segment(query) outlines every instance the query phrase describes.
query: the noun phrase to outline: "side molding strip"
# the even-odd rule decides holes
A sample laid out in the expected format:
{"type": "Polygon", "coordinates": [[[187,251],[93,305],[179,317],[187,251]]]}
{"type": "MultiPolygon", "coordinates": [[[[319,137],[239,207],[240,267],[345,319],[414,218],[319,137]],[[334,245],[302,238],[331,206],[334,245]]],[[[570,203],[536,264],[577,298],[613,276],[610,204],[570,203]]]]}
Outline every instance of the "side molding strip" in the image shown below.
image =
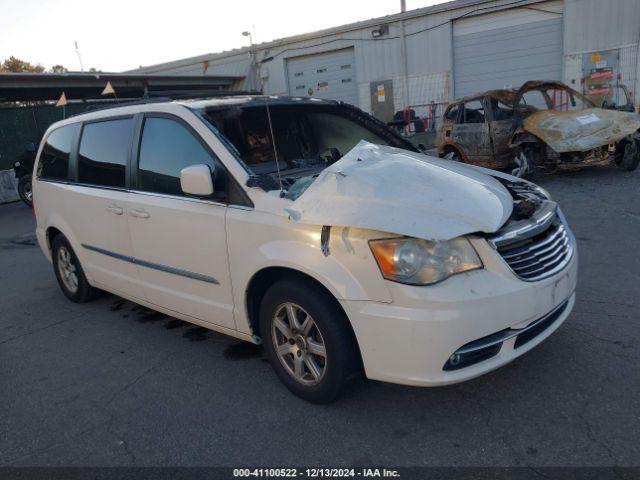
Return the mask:
{"type": "Polygon", "coordinates": [[[157,270],[209,283],[219,285],[219,283],[215,278],[205,275],[155,263],[146,261],[114,252],[90,245],[82,244],[83,247],[89,250],[120,260],[125,261],[148,268],[157,270]]]}

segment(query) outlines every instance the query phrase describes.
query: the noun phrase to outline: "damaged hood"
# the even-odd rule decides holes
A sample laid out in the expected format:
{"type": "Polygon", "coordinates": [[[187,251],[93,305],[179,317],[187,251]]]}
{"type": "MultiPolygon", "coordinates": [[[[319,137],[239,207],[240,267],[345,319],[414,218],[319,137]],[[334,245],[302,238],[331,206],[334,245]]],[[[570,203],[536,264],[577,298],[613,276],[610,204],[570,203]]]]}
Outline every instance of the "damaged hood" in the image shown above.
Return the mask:
{"type": "Polygon", "coordinates": [[[550,110],[539,111],[532,114],[524,120],[524,129],[536,136],[558,153],[578,151],[582,152],[594,149],[612,142],[616,142],[640,129],[640,114],[595,108],[565,112],[550,110]]]}
{"type": "Polygon", "coordinates": [[[432,240],[444,240],[476,232],[493,233],[504,224],[512,212],[513,200],[510,194],[499,181],[473,167],[408,151],[361,141],[340,160],[324,170],[308,188],[286,209],[292,220],[308,224],[365,228],[432,240]]]}

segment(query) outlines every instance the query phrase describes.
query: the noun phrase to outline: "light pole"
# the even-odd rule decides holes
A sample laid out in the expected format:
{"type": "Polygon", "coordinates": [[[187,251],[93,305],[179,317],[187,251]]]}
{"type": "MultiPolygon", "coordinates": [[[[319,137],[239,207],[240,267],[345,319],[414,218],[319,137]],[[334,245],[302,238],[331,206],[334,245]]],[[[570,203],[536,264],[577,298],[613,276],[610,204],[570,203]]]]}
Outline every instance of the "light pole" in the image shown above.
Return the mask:
{"type": "MultiPolygon", "coordinates": [[[[255,90],[258,84],[256,76],[259,75],[258,68],[255,56],[253,37],[252,32],[247,30],[242,32],[242,35],[249,38],[250,43],[249,47],[250,63],[249,73],[250,77],[250,82],[251,90],[255,90]]],[[[261,85],[260,86],[260,90],[262,90],[261,85]]]]}
{"type": "Polygon", "coordinates": [[[250,47],[254,46],[253,45],[253,37],[251,31],[243,31],[242,34],[243,36],[248,37],[249,37],[250,43],[250,47]]]}

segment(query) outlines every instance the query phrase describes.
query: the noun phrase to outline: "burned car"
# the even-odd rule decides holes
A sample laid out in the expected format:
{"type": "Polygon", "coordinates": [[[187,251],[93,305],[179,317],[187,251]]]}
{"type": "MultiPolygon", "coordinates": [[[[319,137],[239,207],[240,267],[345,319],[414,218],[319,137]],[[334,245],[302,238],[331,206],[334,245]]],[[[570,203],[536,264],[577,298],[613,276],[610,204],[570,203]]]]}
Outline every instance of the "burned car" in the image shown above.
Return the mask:
{"type": "Polygon", "coordinates": [[[436,142],[439,156],[494,169],[513,169],[514,174],[522,175],[536,168],[543,168],[548,171],[612,163],[625,170],[635,170],[640,162],[640,115],[630,112],[598,108],[586,97],[560,82],[552,81],[528,81],[520,89],[496,90],[463,98],[451,104],[445,111],[436,142]]]}

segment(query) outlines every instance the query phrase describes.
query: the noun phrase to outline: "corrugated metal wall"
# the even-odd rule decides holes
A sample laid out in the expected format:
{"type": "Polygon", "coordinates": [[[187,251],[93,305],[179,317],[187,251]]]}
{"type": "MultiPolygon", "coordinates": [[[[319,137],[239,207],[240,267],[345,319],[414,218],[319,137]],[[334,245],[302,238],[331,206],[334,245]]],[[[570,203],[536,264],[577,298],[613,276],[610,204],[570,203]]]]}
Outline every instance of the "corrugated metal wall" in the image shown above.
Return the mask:
{"type": "MultiPolygon", "coordinates": [[[[397,109],[407,104],[425,103],[451,99],[452,85],[458,72],[452,71],[453,47],[452,19],[471,26],[483,24],[494,9],[504,7],[505,18],[516,12],[528,11],[530,15],[544,15],[546,10],[554,11],[553,5],[559,4],[564,10],[562,25],[562,40],[553,40],[562,46],[564,53],[561,77],[580,90],[581,62],[575,54],[583,52],[625,47],[636,48],[640,35],[640,0],[567,0],[552,2],[501,0],[486,2],[475,0],[461,0],[446,9],[405,19],[407,68],[408,77],[405,83],[400,44],[400,24],[395,17],[363,22],[358,26],[335,33],[320,32],[289,40],[285,39],[256,47],[256,57],[259,61],[267,59],[260,67],[265,93],[288,94],[286,66],[287,58],[349,48],[354,49],[359,107],[370,111],[370,82],[392,79],[397,109]],[[388,35],[373,40],[371,32],[376,26],[388,24],[388,35]]],[[[248,75],[251,58],[246,50],[210,55],[144,68],[144,72],[171,73],[248,75]]],[[[631,64],[633,52],[623,52],[628,59],[626,68],[630,71],[636,66],[635,80],[636,90],[640,90],[637,55],[635,63],[631,64]]],[[[536,47],[532,41],[530,45],[524,43],[523,60],[529,55],[528,48],[536,47]]],[[[498,29],[509,27],[499,18],[492,28],[498,29]]],[[[555,27],[553,36],[559,35],[555,27]]]]}
{"type": "Polygon", "coordinates": [[[529,8],[514,8],[468,17],[455,21],[453,25],[454,75],[454,96],[460,97],[492,89],[517,87],[531,79],[561,80],[563,59],[562,40],[562,2],[557,0],[533,5],[529,8]]]}
{"type": "MultiPolygon", "coordinates": [[[[489,2],[477,0],[463,0],[457,3],[461,8],[442,11],[405,20],[407,68],[408,78],[405,84],[400,39],[400,22],[382,19],[377,23],[364,22],[368,26],[339,33],[313,36],[301,40],[274,42],[265,47],[260,45],[256,46],[256,57],[261,63],[260,72],[265,93],[289,94],[286,64],[288,58],[353,48],[355,57],[358,98],[359,107],[371,112],[370,83],[382,80],[393,80],[395,107],[400,110],[406,103],[415,104],[449,101],[451,92],[451,25],[449,20],[476,10],[512,3],[514,0],[496,0],[489,2]],[[372,37],[372,31],[377,25],[388,25],[388,34],[378,39],[372,37]],[[407,93],[405,85],[410,89],[407,93]]],[[[230,52],[222,54],[205,56],[144,68],[140,71],[151,73],[233,74],[248,75],[250,60],[247,52],[230,52]]]]}
{"type": "Polygon", "coordinates": [[[640,0],[565,0],[564,43],[565,54],[570,54],[612,49],[631,44],[637,44],[640,40],[640,0]]]}

